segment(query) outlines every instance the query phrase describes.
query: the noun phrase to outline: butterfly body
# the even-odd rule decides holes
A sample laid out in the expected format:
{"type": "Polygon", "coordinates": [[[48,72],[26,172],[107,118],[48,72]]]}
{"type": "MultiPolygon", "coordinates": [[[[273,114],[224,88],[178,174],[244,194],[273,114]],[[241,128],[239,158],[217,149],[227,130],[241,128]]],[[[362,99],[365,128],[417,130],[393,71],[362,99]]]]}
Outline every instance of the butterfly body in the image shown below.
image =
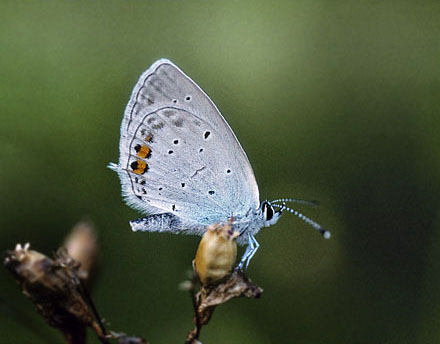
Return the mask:
{"type": "Polygon", "coordinates": [[[250,209],[247,213],[243,215],[221,216],[216,218],[208,217],[202,219],[198,222],[170,213],[164,213],[151,215],[130,222],[131,227],[135,231],[162,232],[167,232],[203,235],[207,226],[211,223],[226,223],[229,219],[233,219],[233,226],[234,230],[242,234],[237,239],[237,243],[243,245],[248,243],[248,235],[254,235],[263,227],[271,225],[266,220],[265,216],[261,211],[261,207],[257,209],[250,209]]]}
{"type": "Polygon", "coordinates": [[[276,223],[283,209],[275,210],[270,202],[265,201],[260,203],[258,186],[251,166],[245,153],[233,132],[215,105],[199,86],[169,60],[162,59],[155,62],[147,71],[142,74],[133,91],[125,111],[121,126],[120,153],[118,164],[109,164],[110,168],[117,172],[121,180],[123,196],[129,205],[150,216],[129,222],[134,231],[150,231],[193,234],[203,235],[207,226],[216,223],[225,223],[233,218],[233,229],[241,233],[236,242],[258,248],[254,236],[261,228],[276,223]]]}

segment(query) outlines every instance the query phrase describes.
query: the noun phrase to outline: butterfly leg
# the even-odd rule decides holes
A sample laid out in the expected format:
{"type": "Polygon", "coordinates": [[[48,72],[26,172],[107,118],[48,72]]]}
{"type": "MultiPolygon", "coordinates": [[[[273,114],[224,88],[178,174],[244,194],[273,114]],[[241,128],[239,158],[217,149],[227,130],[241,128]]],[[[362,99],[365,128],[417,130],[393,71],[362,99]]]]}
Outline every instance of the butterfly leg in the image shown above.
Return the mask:
{"type": "Polygon", "coordinates": [[[248,234],[248,245],[245,252],[242,257],[237,267],[239,270],[243,270],[243,266],[246,262],[245,268],[246,270],[248,266],[251,259],[256,252],[259,246],[258,242],[255,239],[252,235],[248,234]]]}
{"type": "Polygon", "coordinates": [[[253,248],[249,255],[248,259],[247,257],[246,269],[247,269],[250,262],[253,257],[259,248],[260,246],[258,242],[256,240],[254,236],[250,236],[250,238],[253,242],[253,248]]]}

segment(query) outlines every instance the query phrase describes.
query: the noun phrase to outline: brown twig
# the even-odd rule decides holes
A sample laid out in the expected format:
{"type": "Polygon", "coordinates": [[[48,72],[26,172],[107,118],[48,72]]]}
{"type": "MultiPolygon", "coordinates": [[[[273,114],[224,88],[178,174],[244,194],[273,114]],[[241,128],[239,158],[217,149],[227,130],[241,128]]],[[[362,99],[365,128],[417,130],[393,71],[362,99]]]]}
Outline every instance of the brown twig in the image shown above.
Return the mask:
{"type": "Polygon", "coordinates": [[[197,343],[199,338],[202,327],[208,323],[211,318],[214,311],[217,306],[224,303],[233,298],[240,297],[259,298],[264,290],[258,286],[247,278],[241,270],[235,270],[218,284],[205,286],[201,286],[199,291],[196,295],[194,292],[196,280],[195,277],[192,281],[192,288],[189,289],[192,297],[194,308],[194,329],[188,333],[186,341],[187,344],[193,344],[197,343]]]}
{"type": "Polygon", "coordinates": [[[65,250],[59,250],[52,259],[38,252],[29,249],[29,243],[23,246],[17,245],[15,250],[6,252],[4,262],[5,266],[14,276],[19,283],[24,294],[33,301],[38,311],[50,325],[61,330],[67,343],[81,344],[85,342],[85,327],[93,325],[93,316],[89,311],[87,304],[78,289],[78,280],[76,274],[79,265],[69,256],[65,250]]]}
{"type": "Polygon", "coordinates": [[[93,266],[96,255],[96,237],[90,227],[86,228],[84,224],[76,227],[67,242],[67,247],[71,249],[77,247],[71,251],[81,263],[69,255],[66,248],[60,248],[52,259],[36,251],[30,249],[29,243],[22,246],[18,243],[15,250],[7,251],[4,260],[4,265],[13,275],[19,284],[24,294],[33,301],[39,313],[45,318],[49,325],[58,329],[63,333],[66,343],[71,344],[84,344],[86,340],[86,328],[89,327],[93,329],[102,343],[109,344],[111,339],[116,339],[119,344],[144,344],[148,343],[141,337],[129,337],[124,334],[112,333],[107,333],[86,287],[85,283],[90,276],[89,269],[93,266]],[[83,263],[87,268],[80,268],[83,263]],[[74,242],[80,239],[80,243],[74,242]]]}
{"type": "Polygon", "coordinates": [[[238,232],[233,232],[231,228],[231,222],[209,226],[199,245],[193,265],[194,273],[190,281],[186,282],[184,285],[191,295],[194,311],[194,329],[187,334],[186,344],[193,344],[198,343],[202,327],[208,323],[216,307],[221,304],[226,302],[232,298],[238,297],[259,298],[263,290],[247,278],[241,270],[237,270],[231,271],[236,259],[236,245],[235,240],[238,236],[238,232]],[[194,292],[198,281],[200,284],[200,289],[198,293],[194,292]]]}
{"type": "Polygon", "coordinates": [[[193,273],[192,276],[191,283],[191,287],[189,288],[190,296],[192,301],[194,312],[194,322],[195,328],[191,331],[189,333],[187,338],[186,343],[192,343],[197,339],[199,338],[202,325],[201,323],[199,314],[198,309],[199,304],[198,306],[197,296],[195,292],[195,287],[197,283],[198,279],[196,274],[193,273]]]}
{"type": "MultiPolygon", "coordinates": [[[[63,334],[67,344],[85,344],[86,328],[91,326],[102,343],[109,344],[111,339],[116,339],[119,344],[147,344],[142,337],[131,337],[121,333],[107,333],[96,308],[84,283],[90,275],[89,269],[93,266],[96,255],[96,237],[80,226],[81,235],[71,235],[67,245],[81,262],[89,268],[80,270],[81,264],[68,253],[66,248],[60,248],[52,259],[40,253],[29,249],[29,244],[22,246],[18,244],[14,250],[5,252],[4,266],[12,273],[20,285],[23,293],[33,301],[39,313],[45,318],[49,325],[59,329],[63,334]],[[72,240],[80,240],[87,245],[87,237],[94,242],[85,251],[72,240]]],[[[259,298],[263,290],[247,278],[241,270],[231,271],[236,259],[236,245],[235,240],[238,234],[232,231],[230,223],[210,226],[201,240],[194,263],[194,271],[190,281],[185,282],[185,289],[189,289],[194,309],[194,329],[187,334],[186,344],[197,344],[202,327],[209,322],[217,306],[235,297],[259,298]],[[199,282],[200,286],[199,291],[194,290],[199,282]]]]}

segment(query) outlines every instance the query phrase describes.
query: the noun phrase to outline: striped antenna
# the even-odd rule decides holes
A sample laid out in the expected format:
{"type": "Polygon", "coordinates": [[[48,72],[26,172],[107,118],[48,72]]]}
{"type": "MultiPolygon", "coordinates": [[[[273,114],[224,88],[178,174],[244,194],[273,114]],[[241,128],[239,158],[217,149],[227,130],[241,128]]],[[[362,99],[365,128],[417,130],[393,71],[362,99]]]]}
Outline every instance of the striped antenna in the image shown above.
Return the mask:
{"type": "Polygon", "coordinates": [[[298,217],[300,219],[308,224],[320,232],[325,239],[329,239],[331,237],[331,233],[320,225],[314,221],[304,215],[293,209],[288,207],[284,204],[282,205],[276,204],[272,204],[272,206],[279,207],[281,211],[282,210],[286,210],[298,217]]]}
{"type": "Polygon", "coordinates": [[[279,199],[271,201],[271,203],[283,202],[293,202],[309,206],[315,207],[319,205],[319,202],[315,200],[308,200],[289,198],[281,198],[283,199],[279,199]]]}

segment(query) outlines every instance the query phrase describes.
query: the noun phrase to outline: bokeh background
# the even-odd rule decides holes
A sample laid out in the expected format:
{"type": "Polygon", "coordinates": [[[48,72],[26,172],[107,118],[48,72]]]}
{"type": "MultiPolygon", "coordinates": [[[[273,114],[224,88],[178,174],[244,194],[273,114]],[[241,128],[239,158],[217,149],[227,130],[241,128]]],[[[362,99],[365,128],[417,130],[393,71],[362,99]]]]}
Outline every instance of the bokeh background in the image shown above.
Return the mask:
{"type": "MultiPolygon", "coordinates": [[[[100,264],[93,291],[95,303],[113,330],[142,335],[152,343],[182,343],[192,325],[192,306],[187,293],[178,290],[178,284],[185,279],[200,238],[196,237],[131,232],[127,221],[142,216],[122,203],[118,177],[105,166],[118,158],[119,127],[125,105],[140,74],[159,57],[171,58],[212,97],[238,136],[254,168],[262,198],[294,197],[319,200],[322,205],[316,209],[296,207],[333,231],[331,241],[323,240],[316,232],[293,216],[285,215],[276,226],[261,231],[257,237],[261,246],[247,274],[266,291],[260,300],[234,300],[217,309],[210,324],[202,330],[203,343],[430,343],[440,342],[440,154],[440,7],[438,1],[335,1],[27,1],[0,1],[0,248],[2,252],[26,241],[47,255],[55,250],[75,223],[87,216],[99,230],[100,264]]],[[[0,270],[0,343],[61,343],[60,333],[48,327],[22,295],[10,274],[0,270]]],[[[98,343],[93,335],[89,343],[98,343]]]]}

